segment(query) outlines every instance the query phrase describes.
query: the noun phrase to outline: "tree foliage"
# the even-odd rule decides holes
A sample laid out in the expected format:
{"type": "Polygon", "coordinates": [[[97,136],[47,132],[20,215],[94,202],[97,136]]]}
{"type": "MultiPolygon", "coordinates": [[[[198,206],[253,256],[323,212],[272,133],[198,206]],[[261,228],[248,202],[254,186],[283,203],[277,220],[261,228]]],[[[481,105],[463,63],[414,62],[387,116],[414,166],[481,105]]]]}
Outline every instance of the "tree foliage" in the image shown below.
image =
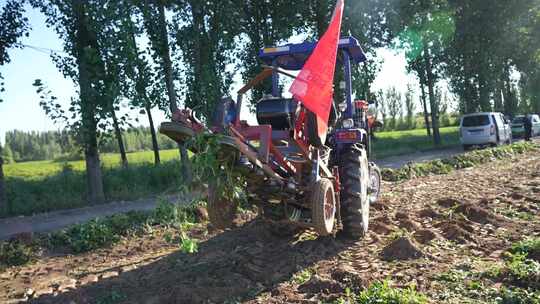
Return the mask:
{"type": "MultiPolygon", "coordinates": [[[[24,6],[24,2],[20,0],[8,0],[0,11],[0,66],[9,63],[11,59],[8,53],[8,50],[15,47],[22,47],[19,43],[20,37],[27,36],[30,29],[28,18],[24,16],[25,9],[24,6]]],[[[0,72],[0,93],[5,92],[5,87],[4,78],[0,72]]],[[[1,97],[0,102],[2,102],[1,97]]]]}

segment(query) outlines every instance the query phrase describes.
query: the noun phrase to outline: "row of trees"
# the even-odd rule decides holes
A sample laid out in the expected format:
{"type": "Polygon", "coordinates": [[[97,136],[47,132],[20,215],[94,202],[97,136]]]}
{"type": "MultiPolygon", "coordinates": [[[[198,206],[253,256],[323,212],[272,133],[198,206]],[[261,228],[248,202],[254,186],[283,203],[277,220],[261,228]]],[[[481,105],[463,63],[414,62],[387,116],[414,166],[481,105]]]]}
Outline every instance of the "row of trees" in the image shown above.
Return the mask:
{"type": "MultiPolygon", "coordinates": [[[[87,165],[89,200],[96,203],[104,200],[99,161],[98,141],[104,132],[112,132],[115,136],[126,167],[125,147],[122,130],[129,122],[129,118],[118,114],[121,101],[128,100],[132,108],[148,115],[157,163],[160,157],[150,109],[158,107],[169,114],[177,109],[181,101],[207,118],[211,115],[214,103],[229,92],[235,70],[246,80],[262,69],[255,55],[261,47],[284,42],[294,36],[319,37],[327,27],[336,0],[267,1],[263,0],[28,0],[8,0],[1,16],[15,21],[2,21],[1,40],[4,54],[29,30],[22,3],[28,3],[47,16],[47,25],[55,30],[64,43],[64,55],[53,55],[52,59],[62,73],[77,84],[78,92],[68,109],[63,109],[43,80],[35,82],[44,109],[54,119],[69,127],[84,151],[87,165]]],[[[458,98],[462,112],[495,109],[513,110],[517,93],[525,99],[532,110],[540,111],[540,60],[538,56],[540,29],[540,0],[360,0],[346,1],[343,34],[351,34],[359,38],[368,54],[369,62],[353,72],[356,98],[375,98],[371,85],[380,67],[380,62],[375,55],[375,48],[392,46],[406,51],[409,70],[417,75],[425,114],[429,113],[434,142],[440,144],[439,125],[439,109],[436,89],[438,80],[449,79],[452,91],[458,98]],[[518,85],[511,76],[515,72],[522,74],[518,85]]],[[[257,100],[264,88],[254,93],[251,100],[257,100]]],[[[183,160],[187,159],[186,149],[181,149],[183,160]]],[[[3,55],[0,65],[8,62],[3,55]]]]}
{"type": "MultiPolygon", "coordinates": [[[[381,90],[377,92],[376,96],[379,105],[378,110],[384,123],[384,130],[408,130],[420,127],[426,128],[427,132],[427,136],[431,136],[431,119],[427,110],[423,108],[424,104],[422,100],[416,100],[416,93],[412,85],[408,84],[406,92],[400,92],[395,86],[391,86],[385,90],[381,90]],[[421,118],[422,122],[418,124],[418,118],[421,118]]],[[[452,116],[456,116],[458,114],[449,107],[455,102],[449,98],[448,93],[444,91],[441,87],[435,87],[435,96],[436,106],[439,112],[440,120],[440,126],[445,127],[449,126],[456,122],[455,117],[452,120],[452,116]]]]}
{"type": "Polygon", "coordinates": [[[417,75],[420,81],[422,98],[429,101],[429,109],[425,105],[425,111],[431,111],[434,142],[440,142],[437,128],[439,111],[437,107],[435,90],[436,82],[443,78],[449,80],[452,92],[458,97],[460,111],[464,113],[496,110],[511,115],[518,111],[518,91],[524,104],[523,109],[527,111],[540,112],[540,76],[540,59],[537,54],[540,45],[540,0],[485,1],[481,0],[404,0],[397,2],[398,9],[389,14],[389,23],[400,47],[406,50],[409,70],[417,75]],[[514,72],[521,75],[519,85],[511,78],[514,72]]]}
{"type": "MultiPolygon", "coordinates": [[[[117,116],[120,101],[128,98],[133,108],[141,108],[149,115],[149,109],[156,106],[170,113],[178,108],[178,95],[182,94],[185,105],[193,108],[207,118],[211,115],[214,103],[230,90],[233,74],[230,70],[240,69],[244,79],[250,78],[261,69],[256,54],[261,47],[285,41],[293,35],[302,34],[312,37],[318,37],[325,29],[335,1],[269,1],[261,0],[245,1],[231,0],[209,1],[121,0],[117,1],[77,0],[28,0],[27,2],[47,16],[47,25],[55,30],[64,43],[64,51],[67,55],[54,55],[53,59],[60,71],[78,85],[78,96],[73,98],[69,109],[63,109],[52,92],[48,89],[44,80],[38,80],[34,83],[41,99],[41,106],[54,120],[67,126],[76,134],[76,139],[84,148],[88,178],[89,201],[96,203],[104,200],[98,150],[98,139],[104,131],[112,131],[116,136],[125,166],[127,162],[121,129],[130,118],[117,116]],[[148,48],[140,42],[148,38],[148,48]]],[[[347,11],[354,12],[347,17],[345,28],[366,41],[374,41],[369,46],[381,46],[381,40],[367,38],[380,30],[377,20],[382,18],[375,5],[363,6],[351,2],[347,11]],[[371,24],[364,18],[368,13],[373,16],[371,24]]],[[[355,74],[373,73],[369,68],[355,74]]],[[[183,159],[188,158],[185,150],[181,149],[183,159]]],[[[26,1],[9,0],[18,4],[26,1]]],[[[14,35],[16,41],[22,35],[14,35]]],[[[262,91],[254,94],[255,99],[262,91]]],[[[25,7],[17,7],[19,12],[25,7]]]]}
{"type": "MultiPolygon", "coordinates": [[[[72,132],[66,131],[26,132],[14,130],[6,132],[5,137],[5,143],[2,156],[7,163],[13,162],[64,159],[81,159],[81,151],[79,145],[74,137],[72,132]]],[[[122,132],[123,146],[126,152],[131,152],[153,150],[150,128],[146,127],[139,127],[137,128],[131,128],[122,132]]],[[[120,153],[120,149],[115,136],[101,136],[99,143],[99,150],[103,153],[120,153]]],[[[174,149],[175,143],[160,133],[157,137],[158,146],[162,149],[174,149]]]]}

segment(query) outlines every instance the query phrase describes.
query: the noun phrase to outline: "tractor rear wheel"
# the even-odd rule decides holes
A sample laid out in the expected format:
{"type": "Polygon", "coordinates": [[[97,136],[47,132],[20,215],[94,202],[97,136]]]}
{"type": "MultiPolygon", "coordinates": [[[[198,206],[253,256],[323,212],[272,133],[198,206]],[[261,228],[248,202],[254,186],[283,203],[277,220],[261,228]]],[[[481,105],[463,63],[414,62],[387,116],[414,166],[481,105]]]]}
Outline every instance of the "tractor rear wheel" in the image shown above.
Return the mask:
{"type": "Polygon", "coordinates": [[[368,193],[370,172],[369,171],[369,165],[366,151],[361,145],[355,144],[342,154],[341,159],[340,174],[341,186],[341,212],[344,232],[354,238],[361,238],[368,232],[369,216],[369,209],[370,205],[368,193]]]}
{"type": "Polygon", "coordinates": [[[210,183],[208,189],[208,197],[207,208],[209,220],[213,227],[219,229],[225,229],[233,227],[233,221],[236,215],[237,208],[238,206],[237,202],[228,200],[224,197],[222,191],[214,183],[210,183]]]}
{"type": "Polygon", "coordinates": [[[316,182],[311,193],[312,217],[312,223],[317,233],[322,236],[330,235],[334,229],[336,210],[336,204],[334,188],[332,183],[329,179],[323,178],[316,182]]]}

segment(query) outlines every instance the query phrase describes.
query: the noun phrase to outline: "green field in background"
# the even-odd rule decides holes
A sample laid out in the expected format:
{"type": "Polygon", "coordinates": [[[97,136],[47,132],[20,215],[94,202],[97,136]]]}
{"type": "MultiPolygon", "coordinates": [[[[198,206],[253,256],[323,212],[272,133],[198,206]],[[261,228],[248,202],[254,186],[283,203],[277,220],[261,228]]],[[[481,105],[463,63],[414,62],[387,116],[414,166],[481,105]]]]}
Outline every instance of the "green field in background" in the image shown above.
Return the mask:
{"type": "MultiPolygon", "coordinates": [[[[379,159],[390,156],[405,154],[428,150],[434,148],[431,138],[427,138],[425,129],[416,129],[416,130],[381,132],[376,133],[376,139],[374,142],[374,154],[375,158],[379,159]]],[[[61,172],[63,167],[67,164],[75,171],[84,171],[85,167],[85,161],[76,161],[63,162],[53,161],[43,161],[25,162],[5,165],[4,170],[6,177],[15,177],[27,179],[40,179],[61,172]]],[[[448,127],[440,129],[443,140],[442,148],[459,145],[458,131],[458,127],[448,127]]],[[[153,163],[153,151],[141,151],[143,152],[128,153],[128,160],[131,165],[138,165],[142,164],[153,163]]],[[[117,154],[102,154],[101,157],[103,168],[107,169],[120,167],[120,156],[117,154]]],[[[161,160],[165,162],[179,158],[179,153],[177,149],[160,151],[161,160]]]]}
{"type": "Polygon", "coordinates": [[[395,131],[375,133],[376,139],[373,143],[374,158],[379,159],[391,156],[401,155],[418,152],[419,151],[426,151],[434,149],[453,147],[459,145],[459,127],[447,127],[440,129],[442,144],[437,147],[434,146],[432,140],[428,137],[425,129],[419,129],[403,131],[395,131]]]}
{"type": "MultiPolygon", "coordinates": [[[[10,164],[4,166],[4,172],[7,178],[12,177],[16,177],[28,179],[38,179],[59,173],[66,164],[70,166],[75,171],[85,171],[85,160],[64,162],[54,161],[50,161],[41,161],[25,162],[10,164]]],[[[154,155],[152,151],[141,151],[143,152],[128,153],[128,161],[130,165],[137,165],[155,162],[154,161],[154,155]]],[[[118,167],[120,166],[120,154],[102,154],[100,156],[102,163],[102,167],[106,169],[118,167]]],[[[179,152],[176,148],[171,150],[164,150],[160,151],[160,157],[162,162],[169,161],[175,159],[179,159],[179,152]]]]}

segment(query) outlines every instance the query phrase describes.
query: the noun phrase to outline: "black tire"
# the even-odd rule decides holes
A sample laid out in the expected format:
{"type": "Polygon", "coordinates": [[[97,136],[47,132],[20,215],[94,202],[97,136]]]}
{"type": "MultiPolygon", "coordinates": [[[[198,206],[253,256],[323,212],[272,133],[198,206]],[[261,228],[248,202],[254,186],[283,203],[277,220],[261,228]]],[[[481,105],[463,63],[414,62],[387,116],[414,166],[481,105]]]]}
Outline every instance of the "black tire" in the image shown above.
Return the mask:
{"type": "Polygon", "coordinates": [[[379,168],[376,164],[370,162],[369,167],[369,174],[370,178],[368,192],[369,200],[370,204],[373,204],[377,202],[379,198],[381,192],[382,184],[382,177],[381,172],[379,168]]]}
{"type": "Polygon", "coordinates": [[[463,145],[463,150],[466,151],[470,151],[472,147],[471,145],[463,145]]]}
{"type": "Polygon", "coordinates": [[[336,210],[335,194],[332,182],[329,179],[323,178],[314,184],[311,195],[312,217],[312,223],[317,233],[322,236],[331,235],[334,229],[336,210]]]}
{"type": "Polygon", "coordinates": [[[208,189],[208,197],[207,208],[209,220],[213,227],[219,229],[225,229],[233,227],[233,221],[236,215],[238,203],[234,201],[229,201],[228,199],[224,198],[221,192],[215,184],[210,183],[208,189]]]}
{"type": "Polygon", "coordinates": [[[361,238],[368,232],[369,218],[369,199],[368,195],[369,175],[369,167],[366,150],[359,145],[353,145],[341,155],[340,177],[342,186],[341,193],[341,210],[344,233],[354,238],[361,238]]]}

